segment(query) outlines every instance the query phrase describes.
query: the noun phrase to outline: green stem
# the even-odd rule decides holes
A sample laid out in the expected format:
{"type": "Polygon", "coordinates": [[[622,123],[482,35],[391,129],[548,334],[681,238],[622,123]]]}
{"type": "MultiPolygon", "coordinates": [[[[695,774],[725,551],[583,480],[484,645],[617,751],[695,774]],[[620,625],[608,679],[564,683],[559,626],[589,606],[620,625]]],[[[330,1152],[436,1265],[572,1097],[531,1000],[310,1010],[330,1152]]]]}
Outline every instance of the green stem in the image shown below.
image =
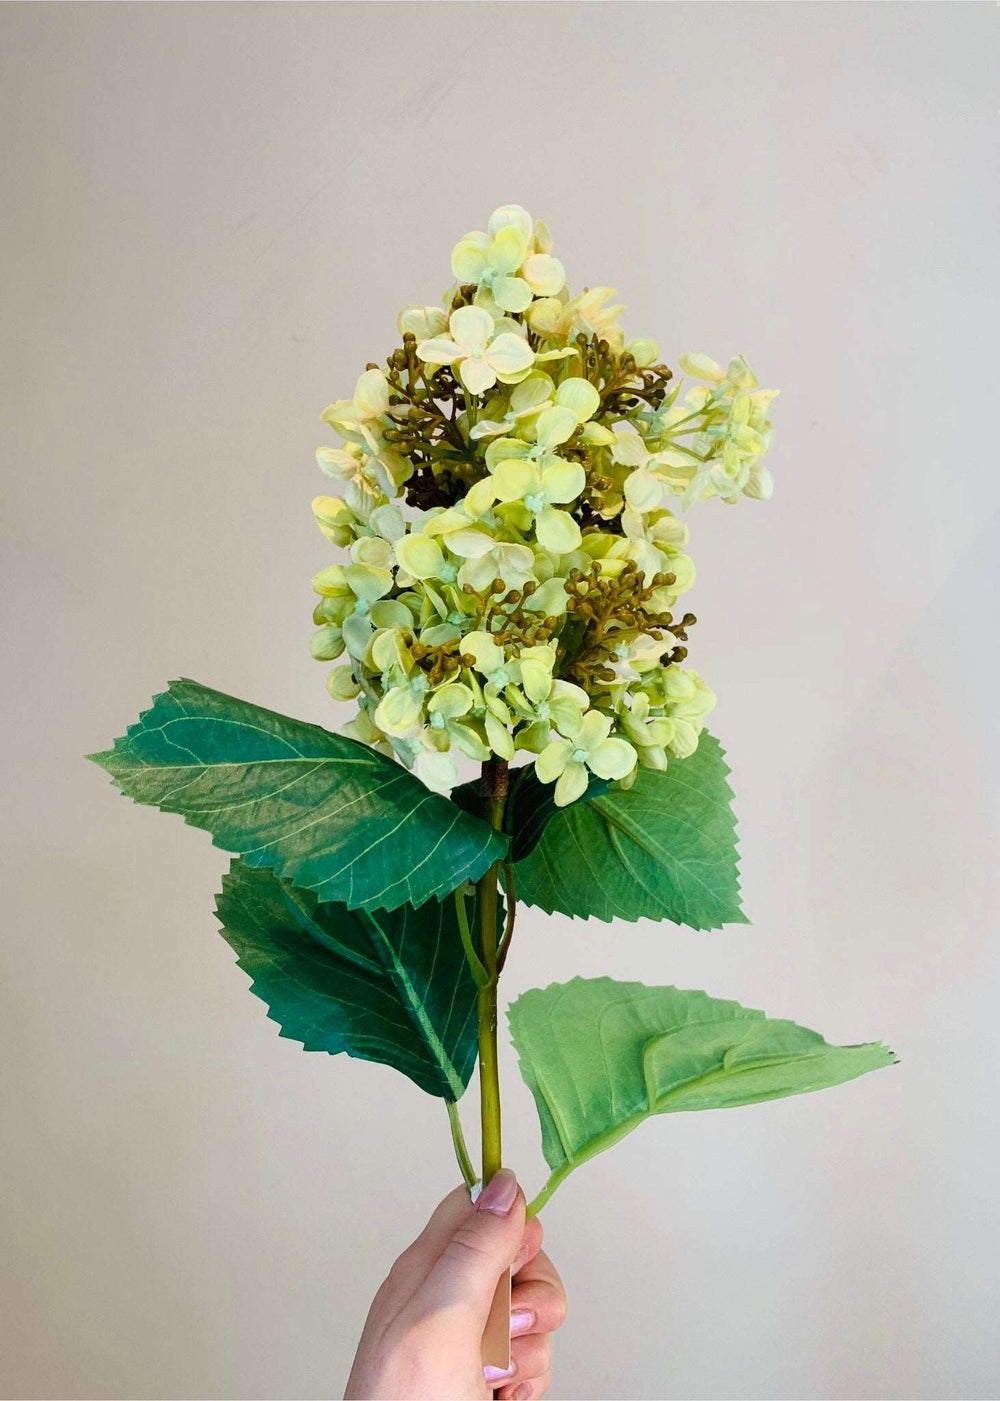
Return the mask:
{"type": "Polygon", "coordinates": [[[450,1124],[452,1140],[457,1161],[467,1186],[471,1188],[476,1183],[476,1176],[466,1144],[457,1105],[454,1101],[447,1100],[446,1105],[450,1124]]]}
{"type": "MultiPolygon", "coordinates": [[[[482,1182],[487,1184],[502,1165],[501,1116],[497,1043],[497,990],[498,980],[497,895],[501,863],[497,862],[485,873],[478,885],[480,922],[480,960],[488,975],[488,982],[478,990],[479,1059],[482,1151],[482,1182]]],[[[483,765],[482,782],[486,818],[494,829],[502,830],[508,780],[507,763],[500,760],[491,760],[483,765]]]]}
{"type": "Polygon", "coordinates": [[[479,957],[473,944],[463,889],[459,888],[454,893],[457,917],[462,943],[474,980],[479,988],[484,987],[489,980],[489,974],[479,957]]]}

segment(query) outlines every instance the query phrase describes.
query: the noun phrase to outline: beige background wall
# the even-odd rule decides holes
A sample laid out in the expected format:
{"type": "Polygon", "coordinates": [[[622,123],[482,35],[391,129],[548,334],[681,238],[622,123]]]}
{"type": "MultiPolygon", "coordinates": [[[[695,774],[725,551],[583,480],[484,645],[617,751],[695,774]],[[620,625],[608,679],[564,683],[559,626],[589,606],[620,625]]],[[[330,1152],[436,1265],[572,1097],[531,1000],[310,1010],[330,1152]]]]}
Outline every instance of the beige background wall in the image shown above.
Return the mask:
{"type": "MultiPolygon", "coordinates": [[[[560,1397],[985,1397],[998,1395],[997,889],[996,10],[992,5],[79,5],[0,6],[4,611],[2,1047],[3,1110],[0,1390],[17,1397],[321,1397],[340,1393],[368,1300],[384,1269],[455,1176],[442,1107],[384,1068],[305,1054],[278,1038],[214,928],[212,897],[227,859],[199,832],[118,799],[80,755],[109,741],[167,679],[181,673],[298,716],[337,724],[308,651],[311,573],[329,557],[309,515],[322,408],[392,344],[395,308],[442,292],[451,243],[502,201],[518,200],[550,221],[574,283],[617,282],[634,332],[657,334],[668,359],[687,349],[747,353],[780,398],[774,503],[697,511],[692,546],[700,570],[693,658],[721,695],[714,726],[732,755],[752,927],[717,934],[524,918],[509,965],[509,991],[578,971],[693,985],[801,1020],[839,1041],[883,1037],[900,1050],[901,1066],[828,1094],[737,1111],[659,1120],[571,1179],[547,1211],[547,1236],[571,1293],[554,1394],[560,1397]]],[[[542,1178],[533,1109],[506,1057],[509,1157],[531,1188],[542,1178]]]]}

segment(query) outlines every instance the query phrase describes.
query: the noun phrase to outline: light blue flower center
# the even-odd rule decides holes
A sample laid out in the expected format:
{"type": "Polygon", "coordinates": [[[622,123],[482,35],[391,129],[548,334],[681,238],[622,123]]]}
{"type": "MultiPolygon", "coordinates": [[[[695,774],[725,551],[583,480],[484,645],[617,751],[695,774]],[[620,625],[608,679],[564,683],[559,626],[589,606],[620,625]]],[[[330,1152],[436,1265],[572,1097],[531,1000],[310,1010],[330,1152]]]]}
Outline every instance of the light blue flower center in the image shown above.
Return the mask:
{"type": "Polygon", "coordinates": [[[371,605],[368,600],[359,597],[356,602],[355,609],[356,614],[363,616],[367,616],[371,610],[371,605]]]}
{"type": "Polygon", "coordinates": [[[550,705],[548,701],[544,700],[537,706],[537,714],[540,719],[546,721],[550,719],[550,705]]]}
{"type": "Polygon", "coordinates": [[[544,495],[540,492],[532,492],[524,497],[524,502],[527,508],[534,513],[540,513],[545,507],[546,503],[544,495]]]}
{"type": "Polygon", "coordinates": [[[581,748],[577,748],[572,751],[570,758],[573,763],[583,764],[586,762],[589,752],[581,748]]]}
{"type": "Polygon", "coordinates": [[[453,583],[457,577],[458,568],[453,562],[445,562],[440,571],[439,578],[446,583],[453,583]]]}
{"type": "Polygon", "coordinates": [[[422,695],[428,688],[429,683],[425,674],[421,672],[409,681],[409,690],[416,696],[422,695]]]}
{"type": "Polygon", "coordinates": [[[501,688],[511,683],[512,678],[508,669],[505,665],[490,673],[489,680],[499,688],[501,688]]]}
{"type": "Polygon", "coordinates": [[[439,712],[433,712],[430,718],[430,723],[431,727],[437,730],[444,730],[446,727],[446,720],[444,715],[439,712]]]}

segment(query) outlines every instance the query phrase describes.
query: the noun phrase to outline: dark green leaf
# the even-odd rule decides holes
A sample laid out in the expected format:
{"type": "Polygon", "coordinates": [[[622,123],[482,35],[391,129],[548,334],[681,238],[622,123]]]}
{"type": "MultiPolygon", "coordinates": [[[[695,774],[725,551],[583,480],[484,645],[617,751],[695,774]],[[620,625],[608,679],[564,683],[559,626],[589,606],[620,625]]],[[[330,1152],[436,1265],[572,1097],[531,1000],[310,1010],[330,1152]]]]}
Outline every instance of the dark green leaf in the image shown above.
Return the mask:
{"type": "Polygon", "coordinates": [[[631,790],[616,788],[560,812],[548,825],[533,851],[514,866],[519,898],[546,911],[605,920],[668,919],[700,930],[746,921],[740,906],[736,833],[723,749],[712,735],[703,732],[697,751],[687,759],[672,761],[665,772],[641,768],[631,790]]]}
{"type": "Polygon", "coordinates": [[[541,1122],[544,1155],[554,1174],[542,1199],[575,1167],[611,1145],[653,1114],[738,1106],[830,1087],[895,1062],[895,1054],[879,1043],[842,1047],[830,1045],[818,1034],[786,1020],[768,1020],[762,1012],[697,992],[596,978],[575,980],[525,992],[509,1009],[509,1021],[523,1077],[534,1097],[541,1122]]]}
{"type": "MultiPolygon", "coordinates": [[[[265,868],[254,869],[237,858],[225,879],[216,905],[223,936],[238,955],[239,966],[252,978],[251,990],[266,1003],[283,1036],[302,1043],[305,1050],[346,1054],[394,1066],[430,1094],[454,1101],[461,1096],[470,1078],[477,1054],[476,991],[461,944],[453,898],[381,912],[352,911],[342,904],[321,901],[265,868]]],[[[469,902],[470,918],[475,918],[474,900],[469,902]]]]}
{"type": "Polygon", "coordinates": [[[475,880],[506,853],[507,839],[426,787],[394,761],[353,740],[243,702],[190,681],[175,681],[109,751],[89,756],[111,774],[117,786],[136,801],[182,815],[189,824],[208,830],[217,846],[243,855],[249,865],[270,867],[323,900],[341,901],[351,908],[392,909],[453,891],[464,880],[475,880]]]}

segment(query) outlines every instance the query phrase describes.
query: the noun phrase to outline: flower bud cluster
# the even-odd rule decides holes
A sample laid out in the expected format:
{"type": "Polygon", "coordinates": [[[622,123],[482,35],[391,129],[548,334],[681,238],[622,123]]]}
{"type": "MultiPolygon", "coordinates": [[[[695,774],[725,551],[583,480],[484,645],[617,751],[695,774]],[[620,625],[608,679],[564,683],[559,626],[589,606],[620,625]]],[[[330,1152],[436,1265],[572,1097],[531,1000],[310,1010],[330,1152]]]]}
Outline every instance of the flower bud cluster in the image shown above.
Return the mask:
{"type": "Polygon", "coordinates": [[[683,392],[651,339],[625,341],[612,288],[598,287],[571,297],[547,228],[516,204],[495,210],[485,232],[469,233],[452,251],[453,284],[440,306],[407,305],[397,320],[402,345],[361,374],[352,398],[330,404],[323,416],[342,441],[317,453],[319,464],[341,489],[312,503],[319,529],[347,555],[315,575],[314,657],[341,661],[327,676],[330,695],[359,705],[345,732],[396,756],[438,792],[457,783],[456,756],[480,762],[526,754],[561,806],[585,792],[590,774],[629,786],[641,765],[657,769],[692,752],[716,697],[696,672],[683,666],[693,614],[676,612],[677,599],[695,583],[686,525],[667,503],[683,508],[710,497],[768,499],[774,484],[761,460],[770,443],[769,407],[775,391],[763,390],[740,356],[723,368],[702,354],[680,357],[694,385],[683,392]]]}

